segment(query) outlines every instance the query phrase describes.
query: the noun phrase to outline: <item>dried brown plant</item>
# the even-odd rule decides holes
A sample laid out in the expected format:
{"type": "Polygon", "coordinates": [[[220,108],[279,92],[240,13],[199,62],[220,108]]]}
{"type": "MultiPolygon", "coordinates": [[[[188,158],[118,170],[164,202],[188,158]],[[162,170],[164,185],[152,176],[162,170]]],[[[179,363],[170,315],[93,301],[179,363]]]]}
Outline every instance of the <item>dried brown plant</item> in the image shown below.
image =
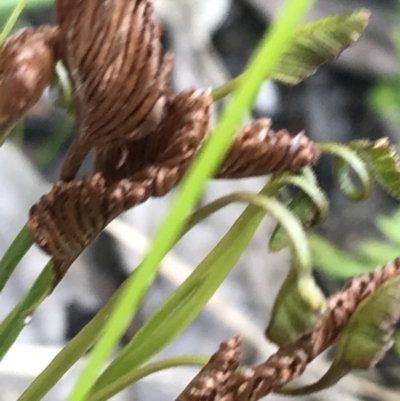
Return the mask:
{"type": "MultiPolygon", "coordinates": [[[[56,276],[54,285],[60,280],[69,266],[106,226],[112,220],[122,212],[152,197],[163,196],[176,186],[207,135],[212,99],[209,90],[187,89],[175,96],[171,94],[170,79],[173,63],[171,54],[163,55],[160,38],[161,30],[150,0],[56,0],[57,27],[42,27],[30,34],[41,46],[37,51],[40,57],[28,69],[24,64],[31,56],[20,59],[18,49],[24,50],[26,33],[17,33],[0,47],[0,51],[8,51],[9,65],[17,68],[20,62],[26,70],[25,81],[31,76],[36,78],[41,91],[50,78],[54,63],[59,57],[65,65],[71,80],[77,104],[77,135],[66,156],[58,182],[31,210],[28,226],[34,241],[54,258],[56,276]],[[77,181],[73,180],[84,158],[92,148],[95,152],[94,174],[77,181]],[[42,59],[46,62],[42,72],[38,70],[42,59]]],[[[293,137],[285,130],[273,132],[270,119],[261,119],[241,130],[232,145],[216,177],[221,178],[242,178],[289,170],[297,170],[316,161],[319,155],[317,148],[303,133],[293,137]]],[[[14,75],[5,67],[2,84],[12,87],[14,80],[4,82],[14,75]]],[[[32,97],[18,109],[20,114],[33,104],[32,97]]],[[[39,97],[40,91],[35,88],[34,95],[39,97]]]]}
{"type": "MultiPolygon", "coordinates": [[[[313,329],[294,342],[282,347],[273,355],[260,365],[238,371],[231,371],[230,377],[224,376],[223,380],[218,380],[220,374],[216,371],[216,378],[209,374],[213,363],[213,358],[224,360],[222,349],[232,352],[227,348],[221,348],[204,368],[189,384],[177,399],[177,401],[255,401],[265,396],[294,379],[304,372],[308,364],[324,351],[335,343],[362,301],[372,294],[381,286],[389,280],[400,275],[400,259],[396,259],[383,267],[349,280],[342,290],[334,294],[328,299],[327,310],[315,325],[313,329]]],[[[233,341],[237,344],[237,337],[233,341]]],[[[391,325],[397,323],[392,321],[391,325]]]]}
{"type": "Polygon", "coordinates": [[[47,85],[50,83],[57,58],[55,48],[58,38],[58,28],[49,26],[43,26],[36,29],[24,29],[19,31],[4,41],[0,47],[0,143],[4,140],[8,132],[12,127],[39,99],[47,85]]]}
{"type": "Polygon", "coordinates": [[[272,128],[272,123],[270,119],[264,118],[258,120],[244,128],[237,136],[223,162],[216,176],[218,178],[241,178],[262,175],[284,171],[292,171],[297,170],[307,165],[313,164],[319,155],[319,151],[302,132],[294,137],[286,130],[280,130],[276,133],[272,128]]]}
{"type": "Polygon", "coordinates": [[[61,58],[70,74],[77,102],[78,134],[68,153],[60,177],[63,181],[73,179],[83,159],[93,146],[117,145],[146,136],[157,129],[165,114],[165,108],[170,95],[169,83],[172,67],[172,59],[170,55],[163,56],[160,38],[161,34],[160,24],[154,14],[152,3],[147,0],[128,1],[124,0],[102,1],[72,0],[57,0],[56,5],[57,22],[60,30],[59,50],[61,58]]]}

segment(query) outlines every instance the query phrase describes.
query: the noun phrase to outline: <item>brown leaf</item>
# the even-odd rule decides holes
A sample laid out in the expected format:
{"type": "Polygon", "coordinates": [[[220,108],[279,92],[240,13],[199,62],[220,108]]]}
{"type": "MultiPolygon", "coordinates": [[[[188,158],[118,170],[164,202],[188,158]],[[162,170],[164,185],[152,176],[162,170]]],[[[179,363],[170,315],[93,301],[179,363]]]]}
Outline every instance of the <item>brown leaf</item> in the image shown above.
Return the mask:
{"type": "Polygon", "coordinates": [[[236,371],[239,366],[239,362],[240,354],[239,350],[240,342],[240,338],[237,336],[229,340],[222,343],[221,344],[218,351],[212,356],[207,364],[194,378],[176,400],[177,401],[205,401],[214,399],[217,389],[226,382],[227,379],[236,371]]]}
{"type": "MultiPolygon", "coordinates": [[[[161,176],[169,177],[172,171],[179,171],[181,176],[198,149],[207,132],[210,111],[211,99],[209,91],[204,91],[188,89],[180,93],[169,102],[165,119],[156,131],[144,138],[118,146],[100,147],[96,148],[96,171],[101,171],[108,181],[112,182],[131,177],[140,171],[150,167],[161,169],[157,180],[161,183],[161,176]]],[[[169,184],[167,186],[170,190],[175,185],[169,184]]],[[[157,190],[153,196],[160,196],[157,190]]]]}
{"type": "Polygon", "coordinates": [[[58,32],[57,28],[47,26],[43,26],[36,29],[24,29],[17,32],[6,39],[0,46],[0,143],[4,140],[8,132],[12,127],[30,108],[34,106],[51,80],[56,60],[54,49],[58,36],[58,32]]]}
{"type": "Polygon", "coordinates": [[[96,157],[97,173],[92,177],[85,177],[81,180],[74,182],[59,181],[31,210],[28,226],[34,240],[43,250],[52,255],[59,264],[63,263],[63,270],[78,257],[83,250],[92,242],[108,223],[124,211],[146,200],[151,196],[163,196],[173,188],[181,178],[207,131],[211,98],[209,92],[190,89],[181,93],[170,102],[167,115],[159,130],[145,138],[130,143],[130,147],[126,147],[126,154],[117,147],[100,148],[96,157]]]}
{"type": "Polygon", "coordinates": [[[61,38],[60,52],[63,60],[70,74],[78,105],[78,137],[67,157],[61,175],[62,180],[72,180],[84,157],[93,146],[116,145],[141,138],[156,130],[165,113],[165,106],[170,95],[170,87],[169,83],[172,67],[172,59],[170,55],[163,56],[160,38],[161,34],[160,24],[154,15],[153,6],[149,0],[57,0],[57,20],[60,27],[61,38]]]}
{"type": "Polygon", "coordinates": [[[250,177],[285,171],[294,171],[311,164],[315,163],[320,154],[315,144],[302,133],[293,137],[285,130],[280,130],[276,132],[271,129],[272,124],[270,119],[263,118],[256,121],[242,129],[234,141],[229,151],[216,176],[218,178],[241,178],[250,177]]]}

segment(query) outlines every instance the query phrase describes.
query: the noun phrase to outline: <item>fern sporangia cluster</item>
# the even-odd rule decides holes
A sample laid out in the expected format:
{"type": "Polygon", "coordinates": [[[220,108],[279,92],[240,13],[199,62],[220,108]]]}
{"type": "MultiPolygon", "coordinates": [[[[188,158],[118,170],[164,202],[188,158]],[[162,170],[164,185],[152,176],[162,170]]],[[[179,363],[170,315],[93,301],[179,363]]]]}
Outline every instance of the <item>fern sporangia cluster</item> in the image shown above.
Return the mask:
{"type": "MultiPolygon", "coordinates": [[[[114,0],[110,1],[58,0],[56,4],[56,26],[24,31],[13,36],[3,45],[3,52],[7,52],[8,64],[3,67],[0,90],[16,81],[24,83],[27,100],[16,110],[18,116],[4,112],[7,124],[15,122],[38,97],[51,76],[50,72],[57,60],[61,60],[69,73],[76,101],[77,119],[77,135],[68,151],[57,184],[32,208],[28,226],[34,241],[54,258],[57,273],[60,279],[67,268],[109,222],[122,212],[154,196],[163,196],[176,186],[207,135],[212,101],[210,91],[187,89],[176,95],[171,92],[170,79],[173,66],[172,54],[163,54],[160,23],[155,16],[150,0],[114,0]],[[92,149],[95,153],[94,174],[79,180],[73,181],[84,158],[92,149]],[[21,46],[29,46],[30,58],[38,57],[33,65],[25,65],[25,75],[22,79],[15,68],[19,60],[21,46]],[[37,85],[29,86],[30,74],[37,85]]],[[[260,119],[239,132],[216,177],[221,178],[242,178],[301,168],[314,163],[320,154],[317,148],[302,132],[293,138],[285,129],[274,133],[269,119],[260,119]]]]}
{"type": "MultiPolygon", "coordinates": [[[[312,386],[285,391],[282,387],[303,373],[310,362],[340,339],[345,328],[363,303],[367,301],[379,288],[400,276],[400,258],[388,264],[369,273],[350,279],[341,290],[331,296],[327,302],[327,308],[325,312],[311,330],[292,343],[280,347],[277,352],[260,365],[238,371],[239,351],[240,339],[236,337],[222,343],[219,350],[214,354],[208,363],[189,384],[179,396],[176,401],[255,401],[274,391],[289,394],[305,394],[317,389],[312,386]]],[[[375,359],[367,361],[365,368],[377,362],[387,350],[392,343],[386,339],[392,336],[394,328],[400,317],[400,297],[389,295],[395,299],[391,301],[392,306],[387,308],[382,319],[374,329],[376,333],[381,332],[384,340],[376,350],[375,359]]],[[[357,339],[359,347],[363,339],[361,337],[357,339]]],[[[368,313],[374,313],[370,306],[368,313]]],[[[378,337],[375,333],[375,339],[378,343],[378,337]]]]}

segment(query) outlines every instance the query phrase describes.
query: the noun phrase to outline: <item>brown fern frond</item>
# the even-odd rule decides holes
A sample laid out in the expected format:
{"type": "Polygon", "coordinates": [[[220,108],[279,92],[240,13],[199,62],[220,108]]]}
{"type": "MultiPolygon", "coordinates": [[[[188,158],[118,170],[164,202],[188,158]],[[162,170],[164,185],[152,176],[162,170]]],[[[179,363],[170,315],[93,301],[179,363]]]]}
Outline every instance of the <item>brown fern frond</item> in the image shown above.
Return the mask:
{"type": "Polygon", "coordinates": [[[302,133],[292,137],[287,130],[280,130],[276,132],[271,129],[272,124],[270,119],[263,118],[256,121],[244,128],[238,135],[234,141],[215,178],[242,178],[269,174],[277,172],[298,170],[303,167],[315,163],[318,158],[320,153],[315,144],[302,133]]]}
{"type": "MultiPolygon", "coordinates": [[[[309,363],[338,340],[341,333],[360,304],[364,300],[386,282],[391,279],[400,275],[400,258],[381,267],[371,272],[349,280],[342,290],[334,294],[329,298],[326,311],[311,331],[292,343],[282,347],[273,355],[263,363],[253,368],[244,369],[233,374],[210,393],[203,397],[201,401],[256,401],[278,388],[286,384],[303,373],[309,363]]],[[[190,395],[191,383],[183,392],[190,395]]],[[[191,397],[186,397],[185,401],[192,401],[191,397]]],[[[196,388],[196,391],[201,393],[201,389],[196,388]]],[[[196,396],[192,400],[197,401],[196,396]]]]}
{"type": "Polygon", "coordinates": [[[77,182],[57,182],[49,193],[44,195],[31,209],[28,225],[31,234],[35,242],[45,251],[58,260],[66,260],[75,259],[93,240],[105,227],[109,222],[125,210],[147,199],[151,194],[151,187],[157,171],[147,171],[147,178],[142,173],[137,180],[133,177],[131,181],[124,180],[108,187],[103,176],[99,173],[92,176],[86,176],[77,182]]]}
{"type": "Polygon", "coordinates": [[[217,390],[220,386],[225,384],[227,379],[238,369],[239,365],[240,351],[239,353],[240,338],[237,336],[229,340],[221,343],[218,351],[211,357],[209,361],[190,383],[177,399],[176,401],[202,401],[213,399],[216,394],[217,390]]]}
{"type": "Polygon", "coordinates": [[[157,128],[165,113],[165,106],[170,95],[170,87],[169,83],[172,67],[172,59],[170,55],[163,56],[160,38],[161,34],[160,24],[155,17],[153,7],[149,0],[99,0],[57,0],[57,19],[60,29],[60,54],[70,74],[78,105],[78,137],[67,156],[60,178],[66,180],[72,179],[84,157],[93,146],[115,145],[146,136],[157,128]]]}
{"type": "Polygon", "coordinates": [[[54,49],[56,43],[58,39],[58,29],[50,26],[42,26],[35,29],[23,29],[8,37],[0,46],[0,141],[2,141],[3,137],[22,116],[38,101],[46,86],[50,83],[57,58],[54,49]]]}
{"type": "Polygon", "coordinates": [[[159,175],[167,175],[166,171],[172,169],[183,171],[198,149],[207,132],[212,100],[209,91],[186,89],[169,101],[165,118],[157,130],[144,138],[129,142],[120,146],[100,147],[96,148],[96,156],[95,165],[96,171],[101,171],[109,182],[115,182],[124,178],[128,179],[142,170],[152,166],[160,170],[164,169],[164,173],[159,175]]]}
{"type": "Polygon", "coordinates": [[[44,195],[31,211],[28,227],[35,242],[45,251],[53,256],[56,261],[70,264],[92,242],[108,223],[124,211],[146,200],[152,196],[163,196],[173,188],[181,178],[207,131],[211,100],[209,92],[190,89],[181,93],[171,100],[165,120],[156,132],[131,144],[126,156],[116,148],[100,148],[96,159],[97,173],[93,176],[74,182],[58,181],[48,195],[44,195]]]}

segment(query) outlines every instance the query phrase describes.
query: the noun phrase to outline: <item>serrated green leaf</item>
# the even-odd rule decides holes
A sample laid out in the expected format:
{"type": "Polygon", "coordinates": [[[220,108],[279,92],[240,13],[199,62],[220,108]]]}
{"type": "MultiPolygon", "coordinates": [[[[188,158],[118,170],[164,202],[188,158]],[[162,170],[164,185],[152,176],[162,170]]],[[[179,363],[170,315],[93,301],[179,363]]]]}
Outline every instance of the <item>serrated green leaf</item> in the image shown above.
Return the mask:
{"type": "Polygon", "coordinates": [[[335,358],[330,368],[320,380],[313,384],[298,388],[284,388],[278,392],[288,395],[307,395],[325,389],[335,384],[345,375],[355,368],[366,369],[378,362],[393,344],[394,340],[395,325],[400,319],[400,275],[389,280],[381,286],[372,294],[360,303],[339,338],[335,358]]]}
{"type": "Polygon", "coordinates": [[[336,359],[342,360],[349,366],[356,368],[366,369],[378,362],[386,351],[388,346],[392,341],[395,325],[400,319],[400,276],[389,280],[381,286],[372,294],[363,301],[356,310],[342,334],[338,343],[336,359]]]}
{"type": "Polygon", "coordinates": [[[331,16],[308,23],[298,28],[295,41],[290,48],[284,55],[271,77],[287,85],[295,85],[305,78],[313,74],[320,65],[337,57],[342,51],[356,42],[367,25],[369,20],[370,13],[365,10],[357,10],[349,13],[331,16]]]}
{"type": "Polygon", "coordinates": [[[353,149],[358,150],[360,155],[367,161],[376,179],[383,188],[391,195],[397,199],[400,199],[400,158],[395,149],[389,142],[388,138],[382,138],[374,142],[366,140],[354,141],[349,144],[353,149]]]}
{"type": "Polygon", "coordinates": [[[320,289],[316,284],[311,274],[300,277],[297,274],[296,268],[294,265],[281,287],[274,303],[269,324],[265,332],[267,338],[281,347],[296,340],[310,329],[324,310],[325,306],[325,297],[320,289]]]}
{"type": "MultiPolygon", "coordinates": [[[[273,70],[269,77],[287,85],[295,85],[315,73],[319,66],[339,56],[342,51],[356,42],[367,25],[369,20],[369,12],[361,9],[349,13],[326,17],[298,27],[295,34],[295,38],[290,47],[283,56],[278,64],[273,70]]],[[[218,100],[234,92],[240,84],[244,77],[243,73],[228,82],[216,88],[212,92],[212,96],[214,100],[218,100]]]]}

